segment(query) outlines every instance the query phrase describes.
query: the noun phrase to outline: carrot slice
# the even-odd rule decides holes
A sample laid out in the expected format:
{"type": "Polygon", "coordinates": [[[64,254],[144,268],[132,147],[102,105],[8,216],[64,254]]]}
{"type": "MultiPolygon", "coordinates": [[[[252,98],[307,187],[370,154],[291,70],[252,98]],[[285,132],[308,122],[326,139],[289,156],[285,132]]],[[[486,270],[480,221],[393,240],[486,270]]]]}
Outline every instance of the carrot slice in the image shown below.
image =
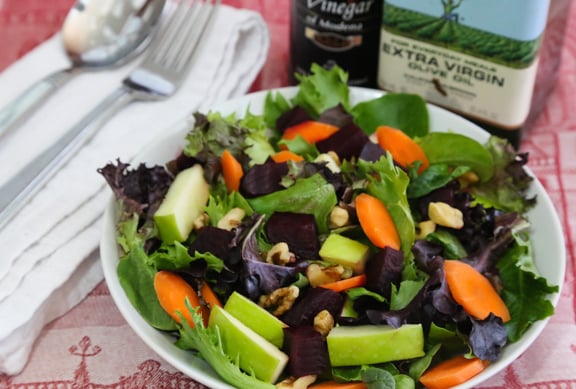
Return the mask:
{"type": "Polygon", "coordinates": [[[209,284],[205,281],[204,280],[201,284],[200,289],[200,293],[202,298],[209,308],[216,306],[223,307],[223,305],[218,297],[209,284]]]}
{"type": "Polygon", "coordinates": [[[240,187],[240,182],[243,175],[243,169],[241,165],[238,161],[232,154],[229,150],[225,150],[222,154],[221,159],[222,171],[227,189],[231,192],[234,191],[238,191],[240,187]]]}
{"type": "Polygon", "coordinates": [[[291,151],[287,150],[282,150],[271,156],[274,162],[279,163],[290,161],[299,162],[305,159],[301,156],[291,151]]]}
{"type": "Polygon", "coordinates": [[[390,247],[397,250],[400,250],[400,238],[393,220],[385,205],[378,199],[366,193],[361,193],[355,199],[355,205],[357,216],[363,231],[371,242],[377,247],[381,248],[390,247]]]}
{"type": "Polygon", "coordinates": [[[194,323],[185,303],[187,297],[192,307],[201,307],[200,300],[198,295],[191,285],[186,282],[182,277],[175,273],[163,270],[156,273],[154,279],[154,288],[160,304],[163,309],[175,320],[181,324],[181,318],[178,312],[185,318],[190,326],[194,328],[194,323]]]}
{"type": "Polygon", "coordinates": [[[319,141],[327,138],[337,131],[338,131],[338,127],[325,123],[311,120],[309,121],[305,121],[290,127],[285,130],[282,136],[283,139],[288,140],[294,139],[295,137],[299,135],[310,144],[313,144],[319,141]]]}
{"type": "Polygon", "coordinates": [[[462,306],[465,311],[472,316],[478,319],[485,319],[491,313],[501,318],[505,322],[510,321],[510,314],[508,309],[501,297],[488,279],[483,275],[467,263],[457,260],[445,260],[444,265],[445,276],[450,291],[455,301],[462,306]]]}
{"type": "Polygon", "coordinates": [[[422,148],[409,136],[401,130],[386,126],[379,126],[376,130],[377,141],[382,148],[390,152],[394,160],[400,165],[405,168],[409,167],[419,160],[421,163],[417,173],[422,173],[429,165],[428,159],[422,148]]]}
{"type": "Polygon", "coordinates": [[[334,381],[325,381],[320,383],[312,385],[307,388],[312,389],[366,389],[367,385],[362,381],[358,381],[342,382],[342,383],[334,381]]]}
{"type": "Polygon", "coordinates": [[[366,274],[361,274],[359,275],[333,282],[320,285],[320,287],[332,290],[336,292],[340,292],[349,289],[363,286],[366,282],[366,274]]]}
{"type": "Polygon", "coordinates": [[[489,363],[477,358],[468,359],[461,355],[442,362],[425,372],[420,378],[420,382],[428,389],[443,389],[452,387],[463,383],[483,371],[489,363]]]}

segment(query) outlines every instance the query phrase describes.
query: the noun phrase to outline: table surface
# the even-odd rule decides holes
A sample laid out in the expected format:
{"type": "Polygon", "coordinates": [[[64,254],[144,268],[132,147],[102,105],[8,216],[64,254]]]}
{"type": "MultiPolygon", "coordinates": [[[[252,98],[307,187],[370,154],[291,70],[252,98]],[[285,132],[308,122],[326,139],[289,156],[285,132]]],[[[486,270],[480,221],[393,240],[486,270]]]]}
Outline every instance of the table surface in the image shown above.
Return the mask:
{"type": "MultiPolygon", "coordinates": [[[[565,231],[568,257],[567,277],[556,313],[534,345],[504,371],[483,384],[481,388],[576,388],[576,336],[574,286],[574,267],[576,244],[576,101],[573,94],[576,89],[576,5],[572,5],[558,83],[533,127],[524,139],[520,150],[530,152],[530,167],[549,193],[556,207],[565,231]]],[[[15,377],[0,375],[0,388],[99,387],[180,387],[201,388],[202,386],[180,373],[163,361],[140,340],[127,324],[115,306],[104,281],[81,304],[47,326],[36,343],[29,362],[24,371],[15,377]]],[[[0,36],[10,38],[2,40],[0,54],[0,71],[58,31],[64,16],[75,0],[0,0],[0,36]]],[[[271,49],[266,63],[252,89],[256,90],[287,85],[289,0],[224,0],[227,4],[259,11],[268,24],[271,35],[271,49]]]]}

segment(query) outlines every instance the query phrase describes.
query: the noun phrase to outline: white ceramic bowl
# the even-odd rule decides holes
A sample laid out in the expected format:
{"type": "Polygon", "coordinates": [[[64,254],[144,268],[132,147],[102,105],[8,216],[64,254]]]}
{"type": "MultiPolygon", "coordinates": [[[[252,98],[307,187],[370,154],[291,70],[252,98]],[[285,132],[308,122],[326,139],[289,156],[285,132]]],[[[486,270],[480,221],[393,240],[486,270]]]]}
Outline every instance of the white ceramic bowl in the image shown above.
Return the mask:
{"type": "MultiPolygon", "coordinates": [[[[231,388],[223,382],[207,363],[193,355],[174,346],[174,338],[151,327],[143,320],[128,300],[118,280],[116,269],[119,258],[115,241],[114,210],[114,201],[111,197],[106,208],[103,233],[100,247],[102,264],[106,281],[113,299],[127,322],[151,349],[177,369],[201,383],[210,387],[231,388]]],[[[553,285],[562,285],[564,279],[566,260],[563,231],[551,200],[540,183],[536,179],[531,187],[538,200],[536,207],[530,211],[528,215],[533,227],[532,237],[536,265],[541,274],[553,285]]],[[[190,126],[190,118],[186,118],[166,136],[150,145],[132,161],[134,167],[139,162],[150,164],[163,164],[177,155],[185,143],[184,137],[190,126]]],[[[509,365],[529,347],[543,330],[548,320],[543,320],[533,324],[520,341],[505,347],[500,359],[492,364],[484,371],[464,384],[457,387],[458,389],[471,388],[491,377],[509,365]]],[[[451,130],[474,138],[482,142],[486,141],[489,135],[476,125],[459,116],[433,105],[429,105],[431,131],[444,131],[451,130]]],[[[235,112],[240,118],[249,107],[252,113],[260,113],[267,91],[262,91],[229,101],[213,108],[213,110],[225,114],[235,112]]],[[[379,97],[384,92],[363,88],[351,88],[351,103],[379,97]]],[[[296,88],[290,87],[277,90],[289,98],[296,93],[296,88]]],[[[556,306],[560,293],[549,296],[552,304],[556,306]]]]}

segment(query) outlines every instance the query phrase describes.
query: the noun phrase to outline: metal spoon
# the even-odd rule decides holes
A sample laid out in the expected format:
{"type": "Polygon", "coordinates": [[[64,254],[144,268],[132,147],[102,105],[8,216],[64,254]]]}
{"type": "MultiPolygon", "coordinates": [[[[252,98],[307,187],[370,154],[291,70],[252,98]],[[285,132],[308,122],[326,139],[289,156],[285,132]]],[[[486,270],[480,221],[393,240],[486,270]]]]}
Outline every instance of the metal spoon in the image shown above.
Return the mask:
{"type": "Polygon", "coordinates": [[[9,130],[15,127],[32,114],[47,98],[68,81],[82,72],[101,70],[122,65],[143,51],[149,41],[149,37],[158,20],[166,0],[79,0],[68,13],[61,31],[64,48],[71,62],[70,68],[54,72],[31,86],[9,104],[0,110],[0,137],[9,130]]]}

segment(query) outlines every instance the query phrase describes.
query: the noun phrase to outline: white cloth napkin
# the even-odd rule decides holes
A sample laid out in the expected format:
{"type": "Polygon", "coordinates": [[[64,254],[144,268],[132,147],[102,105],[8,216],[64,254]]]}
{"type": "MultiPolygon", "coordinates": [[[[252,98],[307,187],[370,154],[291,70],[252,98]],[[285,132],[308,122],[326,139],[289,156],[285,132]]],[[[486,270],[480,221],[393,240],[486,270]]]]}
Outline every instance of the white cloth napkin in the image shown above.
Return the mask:
{"type": "MultiPolygon", "coordinates": [[[[143,147],[193,111],[209,109],[214,103],[245,94],[262,67],[269,49],[269,34],[261,15],[251,11],[222,6],[217,13],[210,30],[201,45],[186,82],[174,97],[161,102],[135,103],[125,108],[105,124],[98,133],[0,233],[0,373],[17,374],[25,365],[33,345],[45,324],[62,315],[83,299],[103,279],[97,248],[100,235],[100,219],[110,192],[96,169],[117,158],[127,162],[143,147]]],[[[112,71],[84,74],[74,79],[55,95],[21,127],[5,135],[0,141],[0,186],[4,183],[105,97],[114,90],[137,62],[112,71]]],[[[0,74],[0,107],[4,105],[35,81],[54,71],[69,66],[61,46],[61,37],[56,35],[0,74]]]]}

